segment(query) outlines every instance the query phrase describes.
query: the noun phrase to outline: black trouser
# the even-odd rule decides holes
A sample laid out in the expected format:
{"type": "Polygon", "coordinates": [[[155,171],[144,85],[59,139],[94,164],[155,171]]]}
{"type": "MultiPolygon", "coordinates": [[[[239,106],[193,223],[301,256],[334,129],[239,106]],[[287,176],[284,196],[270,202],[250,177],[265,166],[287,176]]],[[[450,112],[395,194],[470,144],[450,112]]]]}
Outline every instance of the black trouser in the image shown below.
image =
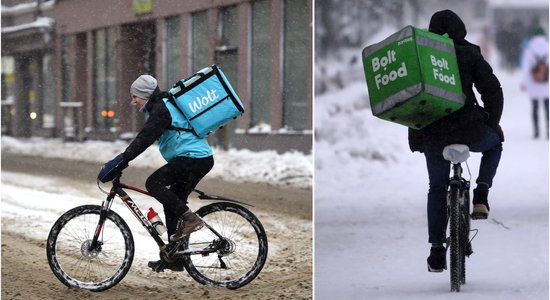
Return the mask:
{"type": "MultiPolygon", "coordinates": [[[[532,99],[532,117],[534,129],[534,133],[535,137],[539,137],[539,112],[538,114],[539,108],[539,103],[538,99],[532,99]]],[[[544,98],[543,100],[542,98],[542,103],[544,106],[544,114],[546,122],[546,126],[548,127],[548,126],[549,116],[549,102],[548,98],[544,98]]],[[[546,133],[548,134],[548,129],[547,127],[547,129],[546,133]]]]}
{"type": "Polygon", "coordinates": [[[212,168],[214,164],[214,160],[212,156],[203,158],[176,157],[150,175],[146,182],[146,190],[153,195],[153,197],[163,204],[164,208],[168,236],[172,235],[175,231],[178,219],[184,212],[188,210],[187,202],[187,198],[199,182],[212,168]]]}

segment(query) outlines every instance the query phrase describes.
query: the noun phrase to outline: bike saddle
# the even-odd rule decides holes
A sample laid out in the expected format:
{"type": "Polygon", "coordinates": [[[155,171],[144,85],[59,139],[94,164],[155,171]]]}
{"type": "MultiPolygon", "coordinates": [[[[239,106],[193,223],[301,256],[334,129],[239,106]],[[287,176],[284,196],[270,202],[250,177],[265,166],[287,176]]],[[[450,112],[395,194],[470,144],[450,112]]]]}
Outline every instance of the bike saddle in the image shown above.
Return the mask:
{"type": "Polygon", "coordinates": [[[447,160],[452,162],[453,164],[465,162],[469,157],[470,155],[469,151],[469,147],[467,145],[457,144],[453,144],[445,147],[443,151],[443,157],[447,160]]]}

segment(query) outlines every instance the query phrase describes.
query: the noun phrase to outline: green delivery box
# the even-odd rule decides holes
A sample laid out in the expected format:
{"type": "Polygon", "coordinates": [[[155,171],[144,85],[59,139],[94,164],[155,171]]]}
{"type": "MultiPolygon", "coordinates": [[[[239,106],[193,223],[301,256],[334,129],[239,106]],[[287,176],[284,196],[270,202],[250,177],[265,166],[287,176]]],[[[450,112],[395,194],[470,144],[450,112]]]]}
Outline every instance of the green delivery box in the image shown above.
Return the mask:
{"type": "Polygon", "coordinates": [[[362,51],[364,69],[368,88],[371,107],[373,115],[380,118],[416,129],[422,128],[461,108],[464,104],[465,97],[462,91],[456,56],[452,39],[410,26],[408,26],[378,43],[367,47],[362,51]]]}

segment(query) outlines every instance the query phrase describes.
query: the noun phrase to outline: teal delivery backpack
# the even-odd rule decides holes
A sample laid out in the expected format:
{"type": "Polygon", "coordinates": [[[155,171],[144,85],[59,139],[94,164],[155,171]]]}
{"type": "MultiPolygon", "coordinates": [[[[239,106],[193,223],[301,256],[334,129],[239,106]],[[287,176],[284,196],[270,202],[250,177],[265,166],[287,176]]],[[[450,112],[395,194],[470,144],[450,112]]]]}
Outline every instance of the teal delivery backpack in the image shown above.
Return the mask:
{"type": "Polygon", "coordinates": [[[183,79],[174,84],[172,88],[168,91],[170,95],[169,100],[186,118],[192,126],[192,131],[198,136],[202,138],[213,132],[227,123],[244,113],[244,108],[241,101],[231,86],[221,69],[214,65],[210,67],[204,68],[199,71],[187,79],[183,79]]]}

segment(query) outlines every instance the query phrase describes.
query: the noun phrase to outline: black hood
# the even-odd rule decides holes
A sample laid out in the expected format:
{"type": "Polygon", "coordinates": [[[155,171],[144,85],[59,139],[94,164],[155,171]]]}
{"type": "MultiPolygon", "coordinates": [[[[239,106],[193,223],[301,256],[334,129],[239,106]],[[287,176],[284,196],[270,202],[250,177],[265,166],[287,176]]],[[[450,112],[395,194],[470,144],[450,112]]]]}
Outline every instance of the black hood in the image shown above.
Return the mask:
{"type": "Polygon", "coordinates": [[[467,33],[465,25],[461,19],[457,14],[450,10],[443,10],[437,12],[432,15],[429,26],[429,31],[438,34],[442,35],[446,33],[448,34],[450,38],[454,40],[455,42],[464,41],[467,33]]]}

